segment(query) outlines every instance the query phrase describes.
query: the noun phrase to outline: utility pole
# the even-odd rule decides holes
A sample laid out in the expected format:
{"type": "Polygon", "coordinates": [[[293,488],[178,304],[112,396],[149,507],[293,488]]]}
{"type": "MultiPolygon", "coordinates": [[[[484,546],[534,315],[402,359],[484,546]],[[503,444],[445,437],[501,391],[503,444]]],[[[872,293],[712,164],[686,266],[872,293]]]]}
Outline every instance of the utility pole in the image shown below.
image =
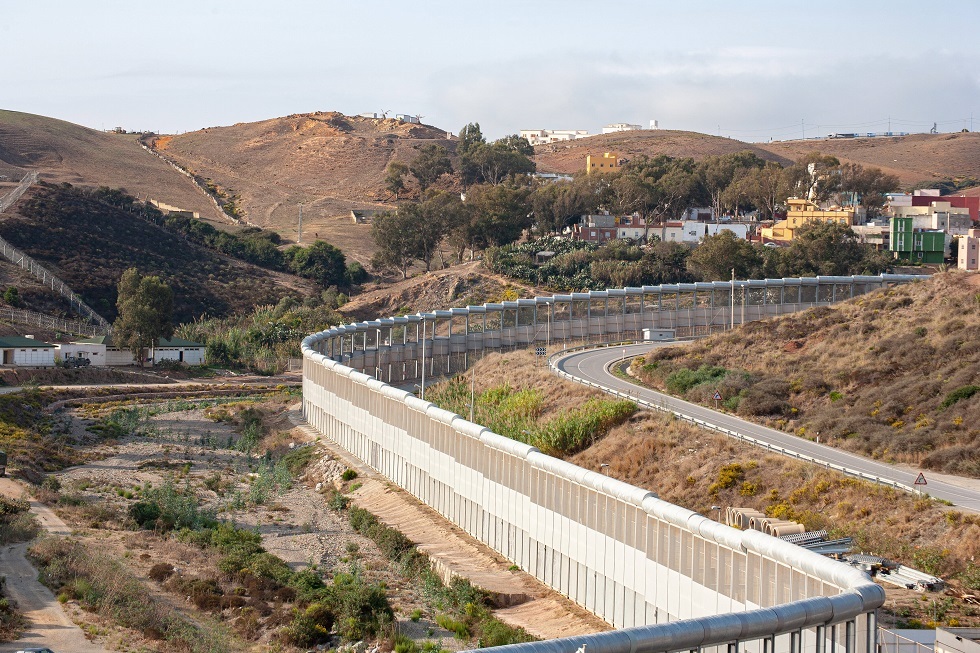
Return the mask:
{"type": "Polygon", "coordinates": [[[422,321],[422,333],[421,354],[422,370],[421,375],[420,398],[424,400],[425,380],[425,320],[423,316],[422,321]]]}
{"type": "Polygon", "coordinates": [[[475,397],[475,361],[472,368],[471,379],[471,395],[470,410],[469,421],[474,424],[475,397]]]}
{"type": "Polygon", "coordinates": [[[730,315],[731,325],[730,327],[733,331],[734,327],[734,314],[735,292],[735,270],[733,267],[732,271],[731,288],[731,308],[730,315]]]}
{"type": "Polygon", "coordinates": [[[297,245],[302,243],[302,226],[303,206],[301,203],[299,206],[298,229],[297,245]]]}

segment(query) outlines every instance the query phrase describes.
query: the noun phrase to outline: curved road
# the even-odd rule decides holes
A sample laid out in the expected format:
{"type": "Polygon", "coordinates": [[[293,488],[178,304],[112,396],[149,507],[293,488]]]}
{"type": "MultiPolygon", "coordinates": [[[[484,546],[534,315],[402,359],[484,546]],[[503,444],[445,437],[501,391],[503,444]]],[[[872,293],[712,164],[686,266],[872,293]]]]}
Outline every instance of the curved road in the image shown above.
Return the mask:
{"type": "MultiPolygon", "coordinates": [[[[899,486],[911,490],[918,474],[789,434],[648,389],[613,375],[608,369],[611,364],[624,358],[638,356],[649,352],[652,348],[677,343],[646,343],[639,345],[617,346],[570,353],[555,358],[551,363],[559,375],[618,394],[627,395],[639,404],[648,408],[670,412],[701,425],[756,444],[770,450],[832,467],[843,468],[846,473],[899,486]]],[[[961,479],[944,475],[942,481],[935,474],[926,476],[928,484],[919,489],[935,498],[946,500],[963,509],[980,512],[980,485],[972,479],[961,479]]]]}

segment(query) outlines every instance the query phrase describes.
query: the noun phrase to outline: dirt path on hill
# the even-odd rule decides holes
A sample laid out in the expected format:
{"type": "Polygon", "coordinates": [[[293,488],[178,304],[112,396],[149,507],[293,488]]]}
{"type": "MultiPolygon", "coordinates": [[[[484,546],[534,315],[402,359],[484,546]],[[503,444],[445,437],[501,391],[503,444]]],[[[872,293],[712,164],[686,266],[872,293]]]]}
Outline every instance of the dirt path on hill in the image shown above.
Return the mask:
{"type": "MultiPolygon", "coordinates": [[[[0,552],[0,568],[6,580],[6,592],[30,623],[20,638],[14,642],[0,644],[0,653],[8,653],[29,646],[47,646],[57,652],[106,653],[106,648],[87,640],[83,631],[70,620],[53,594],[37,580],[37,572],[26,558],[27,543],[1,547],[0,552]]],[[[31,509],[48,535],[65,536],[71,533],[63,521],[44,505],[31,500],[31,509]]],[[[13,497],[22,497],[23,489],[19,484],[8,478],[0,479],[0,494],[13,497]]]]}

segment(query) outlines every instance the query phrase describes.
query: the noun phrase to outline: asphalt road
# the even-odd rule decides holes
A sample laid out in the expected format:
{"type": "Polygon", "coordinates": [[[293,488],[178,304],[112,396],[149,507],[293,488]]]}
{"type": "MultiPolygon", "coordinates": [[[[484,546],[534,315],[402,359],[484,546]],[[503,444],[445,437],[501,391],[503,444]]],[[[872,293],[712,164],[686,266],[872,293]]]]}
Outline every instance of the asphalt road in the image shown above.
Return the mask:
{"type": "MultiPolygon", "coordinates": [[[[598,385],[627,394],[652,408],[673,412],[689,419],[700,420],[711,427],[756,440],[759,446],[780,448],[796,456],[812,458],[822,464],[836,465],[869,477],[913,487],[918,472],[905,470],[744,420],[731,415],[678,399],[643,387],[613,375],[607,368],[615,361],[644,354],[659,345],[655,343],[588,350],[567,354],[553,361],[554,367],[576,380],[598,385]]],[[[976,489],[977,483],[944,475],[942,481],[925,471],[927,485],[918,487],[933,497],[948,501],[963,509],[980,512],[980,490],[976,489]]]]}

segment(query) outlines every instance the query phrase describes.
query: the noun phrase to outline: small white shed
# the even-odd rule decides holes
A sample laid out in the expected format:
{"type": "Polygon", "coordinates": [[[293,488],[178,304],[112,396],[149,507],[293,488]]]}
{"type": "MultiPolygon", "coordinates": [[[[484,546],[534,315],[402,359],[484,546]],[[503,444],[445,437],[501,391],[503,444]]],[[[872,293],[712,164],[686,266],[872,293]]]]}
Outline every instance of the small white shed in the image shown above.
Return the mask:
{"type": "Polygon", "coordinates": [[[31,337],[9,336],[0,338],[0,350],[2,358],[2,365],[23,367],[54,366],[55,345],[40,341],[31,337]]]}
{"type": "Polygon", "coordinates": [[[155,363],[165,360],[175,360],[190,365],[203,365],[205,361],[205,345],[203,344],[177,338],[169,339],[161,338],[154,348],[150,350],[149,358],[155,363]]]}

